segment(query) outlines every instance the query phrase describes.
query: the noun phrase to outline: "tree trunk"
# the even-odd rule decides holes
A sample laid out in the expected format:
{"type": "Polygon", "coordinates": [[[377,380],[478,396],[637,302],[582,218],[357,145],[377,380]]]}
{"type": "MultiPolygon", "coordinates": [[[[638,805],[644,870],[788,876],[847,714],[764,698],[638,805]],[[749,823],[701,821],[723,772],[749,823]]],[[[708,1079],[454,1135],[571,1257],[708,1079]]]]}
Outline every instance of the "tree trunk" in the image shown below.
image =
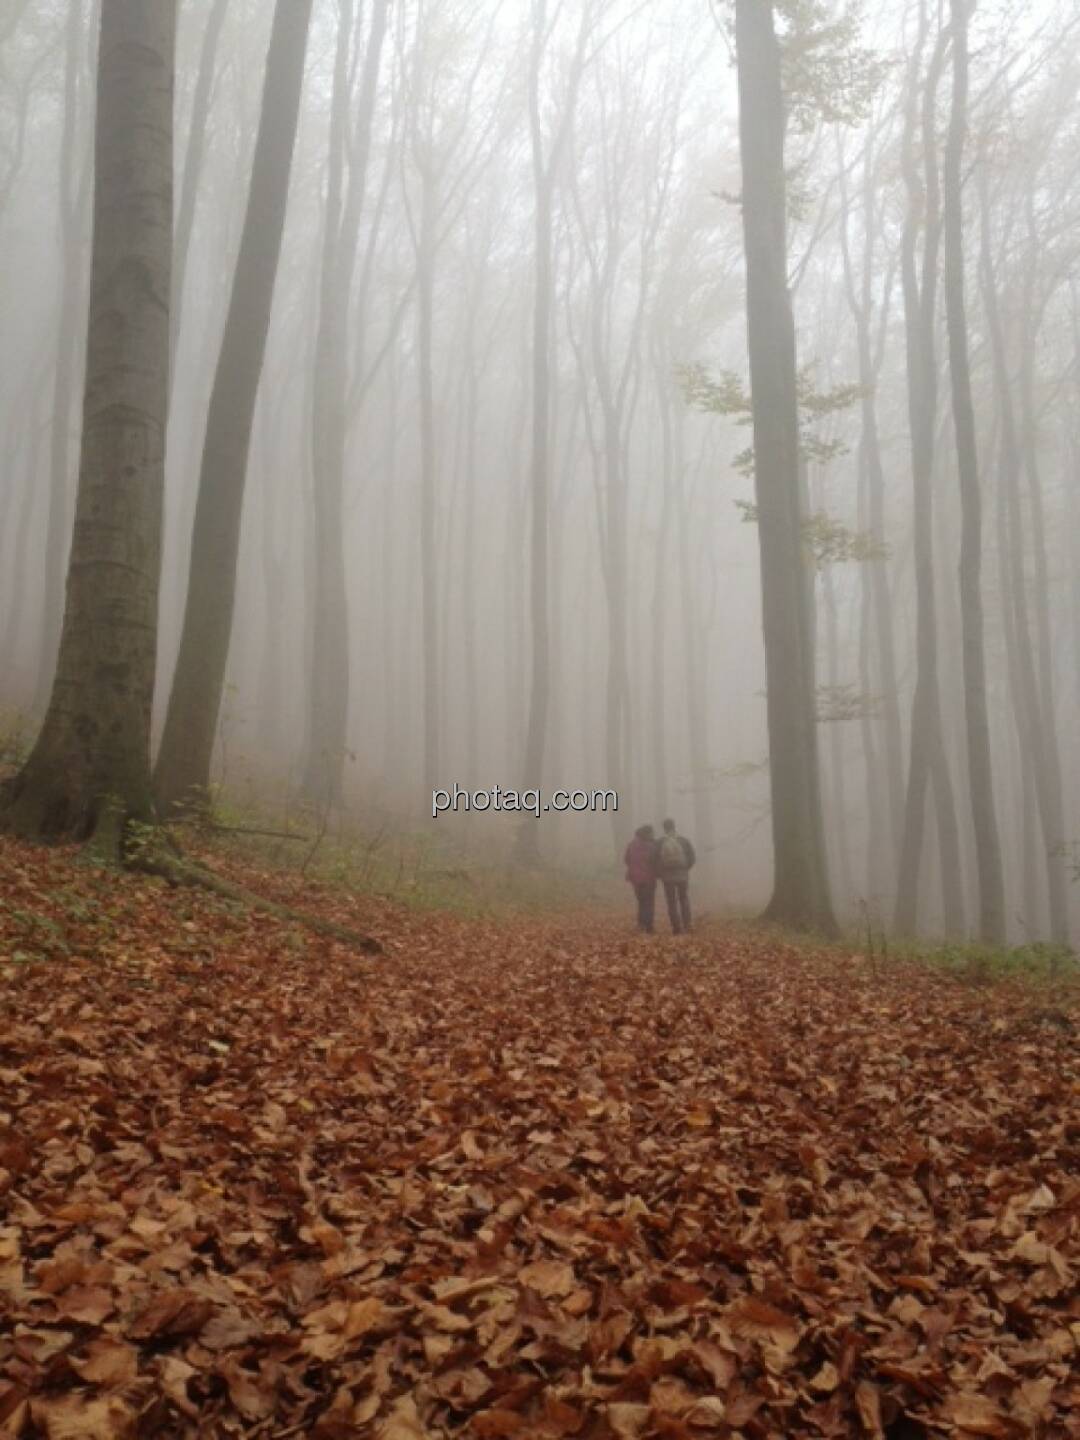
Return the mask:
{"type": "MultiPolygon", "coordinates": [[[[883,357],[891,292],[891,275],[878,322],[876,351],[871,331],[876,230],[872,136],[864,149],[862,185],[864,237],[861,276],[857,287],[847,236],[848,203],[846,177],[842,155],[839,170],[842,213],[840,235],[847,299],[855,322],[859,371],[861,423],[857,460],[861,486],[865,492],[865,513],[862,522],[872,537],[879,553],[862,565],[863,625],[874,630],[884,726],[883,762],[879,774],[876,758],[866,778],[876,793],[883,777],[887,807],[890,864],[895,874],[901,844],[904,805],[902,731],[886,545],[885,480],[877,413],[877,389],[883,357]]],[[[868,635],[862,683],[864,696],[872,693],[868,635]]],[[[868,733],[873,722],[868,718],[864,726],[868,764],[870,748],[877,754],[877,739],[868,733]]],[[[872,850],[882,852],[880,820],[872,826],[872,850]]],[[[882,810],[877,793],[870,797],[870,810],[875,813],[882,810]]],[[[871,862],[874,875],[882,875],[881,859],[871,862]]]]}
{"type": "Polygon", "coordinates": [[[196,213],[198,195],[208,137],[212,94],[221,34],[229,0],[214,0],[203,37],[192,105],[191,118],[177,205],[174,251],[170,349],[170,373],[175,377],[175,365],[182,317],[188,258],[196,213]]]}
{"type": "MultiPolygon", "coordinates": [[[[1010,658],[1010,677],[1027,795],[1032,779],[1038,807],[1052,934],[1057,941],[1067,944],[1069,927],[1061,848],[1065,839],[1060,758],[1057,752],[1053,713],[1044,710],[1045,691],[1037,679],[1024,564],[1024,530],[1020,491],[1021,449],[1008,367],[1008,353],[995,273],[990,228],[990,202],[984,165],[979,166],[981,233],[980,277],[990,340],[997,413],[1001,428],[1002,543],[1004,547],[1004,579],[1008,582],[1001,601],[1009,610],[1006,637],[1013,636],[1010,658]]],[[[1029,903],[1029,924],[1036,918],[1029,903]]]]}
{"type": "Polygon", "coordinates": [[[65,36],[63,120],[60,147],[60,270],[57,351],[50,447],[50,479],[43,580],[44,588],[35,709],[44,710],[53,680],[63,612],[63,573],[70,536],[71,444],[80,356],[78,352],[81,301],[83,296],[83,192],[78,173],[77,158],[80,151],[79,96],[84,37],[82,4],[70,0],[65,36]]]}
{"type": "MultiPolygon", "coordinates": [[[[39,382],[45,378],[39,372],[26,405],[26,454],[21,491],[17,490],[10,472],[6,481],[7,501],[1,518],[3,535],[11,534],[9,585],[0,638],[0,662],[9,681],[11,676],[19,674],[18,658],[23,634],[23,616],[25,612],[31,549],[29,542],[36,498],[39,492],[39,465],[45,426],[41,413],[45,388],[39,382]],[[17,513],[11,522],[17,496],[18,502],[17,513]]],[[[5,556],[0,553],[0,564],[5,556]]]]}
{"type": "Polygon", "coordinates": [[[917,930],[919,878],[925,826],[925,801],[932,785],[938,824],[947,931],[958,934],[963,928],[963,887],[955,807],[942,727],[938,658],[937,615],[932,495],[937,392],[935,325],[940,237],[940,200],[936,150],[936,92],[944,57],[944,40],[939,37],[923,88],[922,113],[925,201],[914,158],[914,136],[919,123],[918,76],[927,30],[925,0],[920,11],[920,38],[910,66],[902,161],[908,208],[904,225],[901,266],[905,316],[907,386],[912,462],[914,542],[917,620],[917,675],[912,710],[909,765],[897,886],[895,929],[905,935],[917,930]],[[916,255],[920,207],[925,203],[924,239],[921,286],[916,255]]]}
{"type": "Polygon", "coordinates": [[[168,376],[172,225],[175,0],[103,0],[98,64],[93,242],[82,451],[67,593],[55,682],[41,733],[25,766],[6,789],[5,822],[26,836],[94,838],[116,856],[124,820],[153,818],[149,742],[155,670],[168,376]]]}
{"type": "Polygon", "coordinates": [[[262,370],[283,233],[313,0],[278,0],[270,40],[259,130],[255,149],[246,216],[209,410],[192,539],[188,589],[180,646],[155,773],[156,796],[163,815],[182,805],[205,805],[233,622],[242,512],[256,399],[262,370]]]}
{"type": "Polygon", "coordinates": [[[1032,594],[1038,662],[1038,696],[1045,797],[1043,831],[1053,939],[1062,944],[1069,944],[1068,900],[1066,891],[1065,854],[1064,784],[1057,725],[1050,613],[1050,587],[1041,471],[1038,458],[1038,423],[1034,395],[1034,369],[1040,316],[1033,292],[1037,272],[1038,229],[1031,186],[1024,197],[1028,237],[1032,252],[1027,274],[1026,330],[1021,347],[1020,383],[1023,471],[1026,479],[1031,522],[1034,583],[1032,594]]]}
{"type": "Polygon", "coordinates": [[[962,168],[967,116],[968,74],[967,0],[951,0],[953,75],[952,104],[943,175],[945,242],[945,290],[953,418],[959,475],[962,525],[959,577],[963,637],[962,658],[970,794],[979,892],[979,934],[986,942],[999,945],[1006,939],[1002,866],[994,790],[986,684],[985,638],[981,586],[982,548],[982,505],[970,371],[964,275],[962,168]]]}
{"type": "MultiPolygon", "coordinates": [[[[847,809],[847,792],[843,738],[844,721],[834,720],[829,726],[829,775],[831,794],[831,812],[829,832],[832,843],[831,856],[832,871],[837,877],[844,914],[848,909],[855,892],[852,870],[847,809]]],[[[822,578],[827,683],[831,694],[838,694],[841,678],[840,657],[839,610],[833,566],[828,565],[822,578]]]]}
{"type": "Polygon", "coordinates": [[[356,104],[355,150],[351,158],[349,192],[344,195],[344,171],[350,103],[349,45],[353,30],[354,0],[342,0],[333,88],[326,223],[322,259],[312,415],[312,447],[315,531],[315,584],[307,749],[302,785],[307,796],[322,805],[339,805],[342,799],[349,704],[349,623],[344,548],[344,499],[348,385],[347,324],[352,295],[359,226],[366,186],[372,119],[387,23],[388,0],[374,0],[360,91],[356,104]]]}
{"type": "Polygon", "coordinates": [[[696,844],[703,866],[711,873],[715,863],[715,838],[712,808],[712,784],[708,738],[707,651],[694,590],[694,568],[690,542],[691,522],[684,478],[685,435],[683,411],[678,411],[675,418],[673,477],[676,518],[677,563],[679,572],[685,705],[696,844]]]}
{"type": "MultiPolygon", "coordinates": [[[[551,343],[554,276],[553,208],[555,177],[573,118],[583,68],[591,5],[585,5],[559,122],[549,155],[545,157],[540,88],[542,61],[549,37],[547,0],[534,0],[528,98],[530,144],[535,198],[534,223],[535,269],[532,327],[532,423],[530,469],[530,586],[531,658],[530,695],[523,770],[524,787],[537,789],[543,784],[551,689],[550,543],[551,505],[550,449],[551,445],[551,343]]],[[[539,824],[526,820],[519,829],[519,857],[527,863],[536,861],[539,851],[539,824]]]]}
{"type": "Polygon", "coordinates": [[[653,551],[654,567],[651,624],[651,737],[652,743],[651,786],[645,786],[645,793],[653,795],[654,811],[668,813],[672,807],[669,791],[668,760],[669,739],[666,725],[667,703],[667,651],[671,617],[667,609],[672,577],[668,557],[671,531],[674,440],[669,373],[657,364],[657,372],[661,433],[660,490],[660,521],[653,551]]]}
{"type": "Polygon", "coordinates": [[[438,622],[437,471],[434,365],[434,295],[436,239],[436,177],[429,165],[423,172],[418,251],[418,354],[420,417],[421,565],[422,660],[423,670],[423,794],[429,797],[440,784],[441,703],[438,622]]]}
{"type": "Polygon", "coordinates": [[[736,0],[736,48],[739,92],[748,331],[767,681],[767,707],[775,869],[773,895],[765,915],[770,920],[829,933],[836,931],[828,878],[820,800],[814,644],[800,486],[795,332],[787,272],[787,230],[784,143],[785,120],[780,55],[771,0],[736,0]]]}

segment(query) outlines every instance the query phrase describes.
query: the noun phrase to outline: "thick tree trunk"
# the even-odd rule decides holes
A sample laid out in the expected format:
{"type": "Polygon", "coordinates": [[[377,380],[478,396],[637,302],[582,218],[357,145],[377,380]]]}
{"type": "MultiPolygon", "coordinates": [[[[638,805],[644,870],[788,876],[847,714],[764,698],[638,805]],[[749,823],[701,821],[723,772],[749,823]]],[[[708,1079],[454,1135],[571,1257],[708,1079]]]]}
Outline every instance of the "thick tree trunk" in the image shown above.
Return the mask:
{"type": "Polygon", "coordinates": [[[771,0],[736,0],[736,45],[739,91],[749,351],[767,677],[767,707],[775,867],[773,895],[765,917],[779,922],[829,933],[836,930],[828,879],[820,800],[814,643],[806,549],[803,540],[804,508],[800,491],[795,332],[787,272],[787,230],[784,143],[785,120],[780,55],[771,0]]]}
{"type": "Polygon", "coordinates": [[[82,452],[67,592],[56,676],[42,731],[24,768],[7,788],[4,821],[29,836],[98,838],[116,851],[125,819],[152,819],[149,741],[155,670],[168,374],[172,223],[175,0],[103,0],[98,64],[94,224],[82,452]]]}
{"type": "Polygon", "coordinates": [[[963,634],[962,657],[969,783],[978,881],[980,937],[992,945],[1005,942],[1005,920],[1002,864],[994,790],[986,683],[985,638],[981,586],[982,548],[982,503],[970,371],[964,273],[962,169],[967,117],[968,75],[967,0],[951,0],[953,75],[951,115],[946,146],[943,182],[945,241],[945,291],[953,419],[959,476],[962,523],[959,580],[963,634]]]}
{"type": "Polygon", "coordinates": [[[163,815],[182,805],[205,805],[233,622],[242,513],[256,400],[262,370],[283,233],[313,0],[278,0],[268,52],[265,84],[245,221],[209,411],[192,539],[188,589],[180,646],[155,773],[156,796],[163,815]]]}

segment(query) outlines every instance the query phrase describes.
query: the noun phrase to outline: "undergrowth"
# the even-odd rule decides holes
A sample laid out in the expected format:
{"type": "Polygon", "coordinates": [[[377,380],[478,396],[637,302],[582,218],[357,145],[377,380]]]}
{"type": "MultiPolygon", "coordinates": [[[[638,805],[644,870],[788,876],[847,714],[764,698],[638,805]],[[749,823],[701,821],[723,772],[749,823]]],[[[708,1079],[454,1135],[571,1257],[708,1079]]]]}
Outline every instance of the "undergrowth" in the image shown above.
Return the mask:
{"type": "Polygon", "coordinates": [[[507,858],[508,840],[478,838],[466,843],[458,835],[438,834],[384,821],[367,830],[338,818],[332,824],[312,810],[266,811],[242,806],[216,792],[208,824],[189,827],[201,843],[264,866],[358,894],[368,894],[392,900],[419,911],[446,911],[468,917],[542,914],[566,910],[608,908],[625,899],[620,870],[594,862],[565,865],[550,862],[531,867],[519,866],[507,858]]]}

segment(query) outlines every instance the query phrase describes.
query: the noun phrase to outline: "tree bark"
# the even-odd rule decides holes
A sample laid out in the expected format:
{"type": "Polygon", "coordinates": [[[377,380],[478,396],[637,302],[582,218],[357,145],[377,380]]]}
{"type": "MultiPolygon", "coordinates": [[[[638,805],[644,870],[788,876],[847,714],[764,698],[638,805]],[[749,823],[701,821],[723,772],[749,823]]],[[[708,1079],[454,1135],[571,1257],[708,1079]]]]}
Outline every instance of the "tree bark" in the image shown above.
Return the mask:
{"type": "Polygon", "coordinates": [[[78,352],[80,303],[84,294],[83,250],[84,190],[78,173],[80,72],[83,58],[83,5],[70,0],[65,35],[63,120],[60,147],[60,270],[57,351],[50,447],[48,506],[43,581],[44,585],[36,709],[44,710],[53,680],[64,606],[63,573],[70,537],[70,504],[72,473],[72,437],[77,380],[81,358],[78,352]]]}
{"type": "Polygon", "coordinates": [[[327,202],[321,276],[313,394],[312,439],[315,534],[315,583],[308,739],[302,785],[307,796],[322,805],[339,805],[342,799],[349,705],[349,623],[344,548],[344,499],[348,393],[347,322],[352,298],[358,235],[366,189],[372,120],[387,24],[388,0],[374,0],[358,99],[348,193],[344,193],[346,134],[350,111],[349,44],[353,29],[354,0],[342,0],[333,89],[327,202]]]}
{"type": "MultiPolygon", "coordinates": [[[[547,0],[533,0],[528,96],[530,146],[535,197],[534,224],[535,269],[532,326],[532,422],[530,468],[530,588],[531,656],[530,696],[523,768],[524,788],[538,788],[543,784],[551,688],[551,618],[549,614],[551,494],[550,462],[551,432],[551,344],[554,274],[553,214],[556,176],[573,120],[582,75],[591,6],[585,3],[559,122],[547,156],[545,152],[540,90],[542,61],[549,37],[547,0]]],[[[539,824],[527,821],[519,828],[519,858],[534,863],[539,853],[539,824]]]]}
{"type": "Polygon", "coordinates": [[[155,671],[168,375],[172,224],[175,0],[103,0],[98,63],[93,245],[82,449],[66,604],[55,680],[42,730],[26,765],[6,789],[4,820],[24,836],[96,838],[116,856],[125,820],[153,818],[148,742],[155,671]]]}
{"type": "Polygon", "coordinates": [[[918,44],[909,69],[907,109],[901,160],[908,203],[904,226],[901,266],[905,319],[908,408],[911,437],[917,628],[917,675],[912,710],[909,763],[897,887],[895,927],[902,935],[916,932],[918,921],[918,895],[928,789],[932,787],[938,823],[946,930],[952,934],[963,933],[963,887],[958,828],[942,725],[939,673],[932,494],[937,392],[935,325],[941,223],[935,116],[937,87],[946,49],[940,35],[924,83],[921,108],[925,193],[918,177],[915,155],[915,137],[919,124],[918,77],[927,31],[926,0],[922,1],[918,44]],[[921,285],[916,251],[921,210],[923,214],[924,244],[921,285]]]}
{"type": "Polygon", "coordinates": [[[192,104],[191,118],[177,205],[174,252],[170,354],[170,369],[173,376],[182,318],[188,258],[196,213],[199,187],[208,137],[212,93],[221,34],[229,0],[214,0],[204,33],[192,104]]]}
{"type": "Polygon", "coordinates": [[[829,886],[821,810],[816,705],[814,630],[803,530],[804,506],[800,490],[795,331],[787,271],[787,225],[784,159],[785,110],[781,79],[781,59],[771,0],[736,0],[736,38],[743,187],[742,205],[747,279],[747,313],[767,684],[767,708],[775,868],[773,896],[765,913],[769,920],[832,934],[837,929],[829,886]]]}
{"type": "Polygon", "coordinates": [[[422,174],[417,256],[418,278],[418,352],[420,427],[421,560],[421,589],[424,740],[423,745],[423,782],[425,795],[429,795],[439,786],[442,719],[438,617],[437,475],[434,361],[434,298],[437,218],[435,189],[437,181],[432,160],[428,156],[422,174]]]}
{"type": "MultiPolygon", "coordinates": [[[[1004,547],[1003,576],[1007,584],[1002,598],[1008,612],[1005,636],[1013,641],[1010,647],[1010,674],[1026,793],[1034,787],[1039,817],[1052,935],[1059,943],[1068,943],[1068,911],[1061,851],[1064,840],[1061,764],[1051,732],[1054,715],[1043,710],[1044,692],[1037,677],[1024,562],[1024,527],[1020,493],[1021,447],[1008,365],[1008,352],[995,272],[990,225],[990,200],[984,164],[978,167],[981,227],[980,278],[990,340],[997,413],[1001,429],[1001,542],[1004,547]]],[[[1029,904],[1029,924],[1035,921],[1029,904]]]]}
{"type": "Polygon", "coordinates": [[[943,177],[945,244],[945,292],[953,420],[959,476],[962,526],[959,578],[962,624],[962,661],[970,792],[979,895],[979,935],[986,942],[999,945],[1005,941],[1003,874],[995,799],[986,684],[985,638],[981,586],[982,550],[982,502],[970,371],[964,273],[962,169],[967,122],[968,72],[968,0],[951,0],[953,91],[943,177]]]}
{"type": "MultiPolygon", "coordinates": [[[[877,412],[877,392],[884,354],[891,289],[890,274],[878,321],[876,349],[872,332],[872,314],[876,231],[873,136],[867,140],[862,160],[862,183],[864,236],[861,275],[857,286],[848,239],[848,202],[846,176],[841,155],[839,170],[842,212],[840,234],[847,300],[855,322],[859,371],[861,423],[857,457],[859,480],[866,496],[864,523],[880,553],[861,566],[864,597],[864,624],[874,629],[883,716],[883,760],[878,768],[876,737],[869,735],[870,719],[863,728],[867,741],[869,810],[874,814],[886,811],[889,861],[894,874],[899,857],[903,824],[904,787],[901,719],[886,546],[885,479],[877,412]],[[883,778],[886,806],[875,792],[883,778]],[[869,765],[869,748],[874,752],[874,763],[869,765]]],[[[885,845],[881,843],[881,821],[871,825],[872,874],[882,875],[885,845]]],[[[863,682],[864,694],[870,695],[869,638],[867,634],[863,682]]]]}
{"type": "Polygon", "coordinates": [[[181,640],[155,773],[158,803],[163,815],[188,804],[198,808],[206,803],[234,614],[241,524],[256,399],[262,371],[283,234],[313,0],[278,0],[267,58],[266,77],[245,220],[209,410],[192,539],[188,589],[181,640]]]}

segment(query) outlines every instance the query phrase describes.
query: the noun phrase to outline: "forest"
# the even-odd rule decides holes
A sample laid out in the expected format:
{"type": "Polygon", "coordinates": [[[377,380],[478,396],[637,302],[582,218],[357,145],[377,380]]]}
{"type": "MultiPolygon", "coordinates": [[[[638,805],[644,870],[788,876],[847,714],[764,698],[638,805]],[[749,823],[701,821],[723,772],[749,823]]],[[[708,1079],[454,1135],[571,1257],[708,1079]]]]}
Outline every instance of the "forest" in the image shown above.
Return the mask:
{"type": "Polygon", "coordinates": [[[1080,1407],[1080,1044],[1080,41],[1076,0],[0,0],[0,1440],[213,1436],[641,1440],[1074,1436],[1080,1407]]]}
{"type": "MultiPolygon", "coordinates": [[[[136,817],[204,803],[217,790],[398,827],[417,825],[441,787],[612,787],[619,815],[461,822],[461,843],[509,847],[520,862],[602,866],[640,820],[677,810],[702,856],[697,884],[720,904],[808,926],[1067,945],[1078,918],[1080,611],[1078,376],[1076,18],[1070,4],[884,5],[861,12],[811,0],[764,6],[567,3],[263,4],[219,0],[183,6],[174,37],[175,130],[156,183],[175,177],[173,247],[145,257],[170,298],[167,362],[154,396],[140,396],[154,461],[114,522],[142,528],[139,581],[107,598],[157,631],[131,658],[141,702],[129,777],[105,783],[136,817]]],[[[95,214],[123,204],[94,163],[98,14],[92,5],[10,0],[2,33],[0,227],[3,246],[2,695],[7,760],[28,760],[57,681],[90,696],[84,662],[61,646],[73,532],[98,554],[75,509],[84,426],[85,338],[95,214]]],[[[28,828],[86,836],[102,807],[76,778],[20,803],[28,828]]],[[[73,737],[47,724],[36,754],[54,784],[73,737]]]]}

